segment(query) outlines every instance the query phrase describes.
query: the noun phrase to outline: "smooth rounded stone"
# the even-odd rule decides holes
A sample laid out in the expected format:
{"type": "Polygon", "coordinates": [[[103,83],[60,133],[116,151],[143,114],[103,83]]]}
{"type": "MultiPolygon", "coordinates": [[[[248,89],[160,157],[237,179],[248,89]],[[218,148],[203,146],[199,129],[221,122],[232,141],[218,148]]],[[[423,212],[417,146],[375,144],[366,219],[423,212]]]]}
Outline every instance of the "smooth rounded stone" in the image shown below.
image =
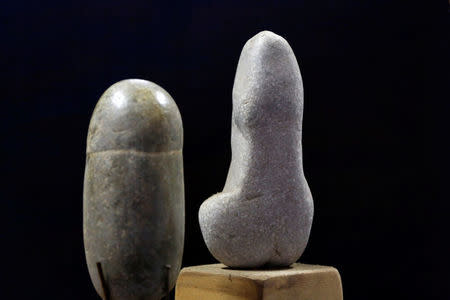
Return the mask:
{"type": "Polygon", "coordinates": [[[85,252],[90,276],[98,294],[105,300],[105,293],[110,294],[109,299],[133,300],[160,299],[174,286],[181,266],[184,238],[184,188],[182,152],[183,136],[182,120],[175,102],[167,92],[156,84],[145,80],[131,79],[118,82],[109,88],[101,97],[95,108],[89,127],[84,187],[83,219],[85,252]],[[106,291],[103,289],[97,263],[101,264],[106,291]]]}
{"type": "Polygon", "coordinates": [[[225,186],[222,192],[212,196],[201,205],[199,212],[199,220],[202,233],[207,246],[214,257],[225,265],[241,268],[253,268],[265,266],[287,266],[298,260],[307,245],[313,217],[313,200],[303,172],[301,135],[302,131],[303,97],[303,88],[300,71],[294,53],[285,39],[269,31],[263,31],[249,40],[243,48],[238,65],[233,88],[233,104],[231,140],[232,158],[225,186]]]}

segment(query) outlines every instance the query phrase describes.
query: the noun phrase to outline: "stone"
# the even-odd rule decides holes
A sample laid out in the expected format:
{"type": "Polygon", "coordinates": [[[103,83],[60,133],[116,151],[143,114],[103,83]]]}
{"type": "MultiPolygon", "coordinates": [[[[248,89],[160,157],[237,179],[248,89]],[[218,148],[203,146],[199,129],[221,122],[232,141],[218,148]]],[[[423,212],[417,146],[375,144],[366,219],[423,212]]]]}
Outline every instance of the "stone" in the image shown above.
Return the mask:
{"type": "Polygon", "coordinates": [[[174,287],[181,266],[184,238],[184,188],[182,152],[183,136],[182,120],[176,104],[170,95],[161,87],[151,82],[137,79],[131,79],[118,82],[110,87],[101,97],[96,106],[90,122],[88,136],[83,201],[83,219],[85,252],[90,277],[98,294],[104,299],[142,300],[160,299],[174,287]]]}
{"type": "Polygon", "coordinates": [[[217,260],[230,267],[241,268],[255,268],[269,266],[287,266],[297,261],[302,254],[308,242],[313,216],[313,202],[310,190],[304,175],[302,163],[302,142],[303,86],[299,67],[293,51],[285,39],[269,31],[263,31],[252,38],[245,44],[239,60],[232,94],[233,102],[231,142],[232,158],[223,192],[214,195],[204,201],[199,210],[199,221],[204,240],[210,252],[217,260]]]}

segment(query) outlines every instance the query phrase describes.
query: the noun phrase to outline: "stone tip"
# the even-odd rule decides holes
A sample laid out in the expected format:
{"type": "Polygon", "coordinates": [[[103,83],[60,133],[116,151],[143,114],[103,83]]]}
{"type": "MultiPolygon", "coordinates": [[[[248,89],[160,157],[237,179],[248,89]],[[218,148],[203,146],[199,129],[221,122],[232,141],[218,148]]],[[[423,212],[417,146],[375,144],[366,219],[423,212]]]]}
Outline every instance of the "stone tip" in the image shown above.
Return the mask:
{"type": "MultiPolygon", "coordinates": [[[[295,110],[291,110],[291,104],[295,107],[299,108],[296,102],[302,102],[302,96],[303,90],[300,70],[294,53],[288,42],[282,37],[270,31],[262,31],[249,39],[242,50],[238,65],[236,72],[233,88],[233,103],[236,108],[236,112],[240,110],[241,103],[245,103],[242,107],[244,115],[248,116],[254,115],[248,119],[256,120],[254,117],[262,115],[257,112],[253,113],[250,106],[246,105],[248,101],[248,95],[252,95],[253,103],[267,103],[263,105],[267,110],[267,105],[272,107],[270,119],[273,120],[277,118],[280,120],[287,118],[286,111],[298,112],[295,110]],[[280,113],[278,117],[273,114],[278,112],[280,113]]],[[[262,123],[267,123],[268,117],[260,118],[262,123]]],[[[298,119],[297,112],[294,118],[298,119]]]]}
{"type": "Polygon", "coordinates": [[[271,31],[267,30],[264,30],[260,32],[253,37],[254,38],[258,37],[259,38],[264,38],[280,39],[278,38],[284,39],[279,35],[278,35],[271,31]]]}
{"type": "Polygon", "coordinates": [[[146,80],[138,79],[127,79],[115,83],[104,92],[97,104],[92,115],[87,142],[87,153],[111,150],[133,150],[145,152],[159,152],[182,149],[182,120],[177,106],[170,94],[157,84],[146,80]]]}
{"type": "Polygon", "coordinates": [[[248,40],[244,46],[242,51],[240,60],[248,60],[247,56],[254,57],[258,57],[264,60],[269,60],[275,62],[282,56],[293,56],[293,52],[289,44],[286,39],[281,36],[274,33],[270,31],[265,30],[258,33],[248,40]]]}
{"type": "Polygon", "coordinates": [[[250,44],[255,44],[261,47],[271,47],[279,45],[279,46],[286,47],[286,46],[290,48],[289,44],[288,43],[283,37],[272,32],[267,30],[265,30],[260,32],[254,36],[249,40],[248,39],[247,45],[250,44]]]}

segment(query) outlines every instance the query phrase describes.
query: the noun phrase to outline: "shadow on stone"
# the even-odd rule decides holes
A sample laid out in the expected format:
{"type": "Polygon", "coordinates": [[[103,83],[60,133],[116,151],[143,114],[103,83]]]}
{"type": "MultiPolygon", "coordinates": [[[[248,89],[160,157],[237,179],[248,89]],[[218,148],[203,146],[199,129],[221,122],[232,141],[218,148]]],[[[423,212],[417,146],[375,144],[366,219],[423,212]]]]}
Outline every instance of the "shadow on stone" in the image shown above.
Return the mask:
{"type": "Polygon", "coordinates": [[[226,266],[221,269],[225,270],[230,270],[249,271],[276,271],[293,269],[293,267],[291,266],[275,266],[266,265],[256,268],[237,268],[235,267],[233,268],[226,266]]]}

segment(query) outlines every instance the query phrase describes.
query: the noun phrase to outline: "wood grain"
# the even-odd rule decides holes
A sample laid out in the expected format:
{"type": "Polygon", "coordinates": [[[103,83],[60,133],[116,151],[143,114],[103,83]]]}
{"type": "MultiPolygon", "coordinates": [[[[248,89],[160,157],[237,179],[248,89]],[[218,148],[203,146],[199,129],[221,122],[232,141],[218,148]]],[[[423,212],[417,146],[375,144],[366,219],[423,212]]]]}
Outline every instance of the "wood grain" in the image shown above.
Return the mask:
{"type": "Polygon", "coordinates": [[[287,268],[264,270],[241,270],[231,269],[221,264],[204,265],[184,268],[180,273],[177,282],[175,296],[176,300],[278,300],[342,300],[343,296],[340,276],[338,271],[333,267],[314,265],[300,264],[296,263],[287,268]]]}

